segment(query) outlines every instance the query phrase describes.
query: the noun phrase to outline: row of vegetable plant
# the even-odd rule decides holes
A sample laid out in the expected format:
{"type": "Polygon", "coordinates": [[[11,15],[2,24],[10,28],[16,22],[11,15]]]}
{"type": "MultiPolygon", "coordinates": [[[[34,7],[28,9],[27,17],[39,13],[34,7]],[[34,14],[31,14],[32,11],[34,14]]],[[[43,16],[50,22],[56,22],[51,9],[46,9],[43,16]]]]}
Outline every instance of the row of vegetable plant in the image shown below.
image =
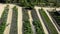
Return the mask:
{"type": "Polygon", "coordinates": [[[40,21],[38,17],[35,9],[34,8],[31,12],[31,13],[33,20],[33,24],[35,28],[36,32],[36,34],[45,34],[42,26],[40,21]]]}
{"type": "Polygon", "coordinates": [[[23,27],[22,30],[23,30],[23,34],[33,34],[31,27],[29,20],[29,18],[28,11],[26,9],[22,8],[23,20],[22,19],[23,23],[23,27]]]}
{"type": "Polygon", "coordinates": [[[51,15],[51,16],[58,29],[60,30],[60,16],[59,11],[54,12],[54,11],[48,13],[51,15]]]}
{"type": "Polygon", "coordinates": [[[49,32],[51,33],[49,34],[58,34],[58,33],[55,28],[54,26],[47,15],[43,9],[39,9],[39,13],[40,13],[44,22],[47,26],[45,27],[47,27],[49,32]]]}
{"type": "Polygon", "coordinates": [[[11,23],[10,34],[18,34],[18,29],[17,25],[18,15],[18,9],[15,5],[13,8],[12,15],[12,19],[11,23]]]}
{"type": "Polygon", "coordinates": [[[6,7],[5,7],[0,19],[0,34],[3,34],[4,31],[6,26],[7,19],[9,8],[8,4],[6,7]]]}

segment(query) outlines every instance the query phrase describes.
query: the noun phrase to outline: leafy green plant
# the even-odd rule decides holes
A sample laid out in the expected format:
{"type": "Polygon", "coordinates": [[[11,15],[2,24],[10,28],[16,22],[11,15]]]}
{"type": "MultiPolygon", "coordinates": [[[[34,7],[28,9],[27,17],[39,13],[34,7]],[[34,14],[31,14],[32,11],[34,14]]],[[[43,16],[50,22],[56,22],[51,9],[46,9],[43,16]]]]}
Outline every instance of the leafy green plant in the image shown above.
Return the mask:
{"type": "Polygon", "coordinates": [[[50,16],[51,14],[52,20],[56,23],[54,24],[58,24],[56,25],[58,29],[60,30],[60,27],[59,29],[60,23],[59,25],[60,21],[60,15],[57,10],[55,13],[55,11],[53,12],[49,12],[50,16]],[[58,26],[57,26],[57,25],[58,25],[58,26]]]}
{"type": "Polygon", "coordinates": [[[18,34],[18,30],[16,29],[18,29],[17,26],[18,14],[18,9],[15,5],[13,8],[12,15],[12,19],[10,31],[10,34],[18,34]]]}
{"type": "Polygon", "coordinates": [[[35,28],[36,32],[36,34],[45,34],[40,21],[35,10],[32,10],[31,13],[33,20],[32,22],[35,28]]]}
{"type": "Polygon", "coordinates": [[[39,13],[40,13],[42,17],[45,22],[45,24],[48,26],[46,26],[51,34],[58,34],[58,33],[55,28],[54,26],[47,15],[43,9],[40,10],[39,8],[39,13]]]}
{"type": "Polygon", "coordinates": [[[0,24],[1,22],[0,27],[0,34],[3,34],[4,31],[6,26],[7,19],[9,8],[9,6],[7,5],[4,10],[0,19],[1,19],[0,24]]]}

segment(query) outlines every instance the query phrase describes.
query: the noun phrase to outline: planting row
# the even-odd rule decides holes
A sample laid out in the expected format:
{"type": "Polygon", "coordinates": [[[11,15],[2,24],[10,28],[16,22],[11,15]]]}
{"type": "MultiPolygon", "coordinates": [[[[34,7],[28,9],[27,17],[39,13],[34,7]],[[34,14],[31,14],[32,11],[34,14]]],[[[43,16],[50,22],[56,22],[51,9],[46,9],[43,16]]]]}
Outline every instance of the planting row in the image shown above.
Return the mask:
{"type": "Polygon", "coordinates": [[[22,31],[23,29],[23,34],[33,34],[31,27],[29,20],[28,10],[27,12],[27,10],[23,8],[22,10],[23,18],[23,26],[22,31]]]}
{"type": "Polygon", "coordinates": [[[18,9],[15,5],[13,8],[12,15],[11,25],[10,30],[10,34],[18,34],[18,33],[17,30],[18,32],[17,22],[18,18],[17,20],[18,16],[18,9]]]}
{"type": "Polygon", "coordinates": [[[51,11],[53,12],[49,12],[54,22],[57,26],[60,31],[60,15],[57,10],[56,12],[55,12],[51,11]]]}
{"type": "Polygon", "coordinates": [[[43,9],[40,10],[39,8],[39,13],[40,13],[43,20],[50,34],[58,34],[54,26],[47,15],[43,9]]]}
{"type": "Polygon", "coordinates": [[[33,17],[33,22],[32,22],[35,28],[36,34],[45,34],[40,21],[35,10],[34,9],[31,11],[32,19],[33,17]]]}
{"type": "Polygon", "coordinates": [[[0,34],[3,34],[4,31],[6,26],[7,19],[9,8],[8,4],[4,9],[4,10],[0,19],[0,34]]]}

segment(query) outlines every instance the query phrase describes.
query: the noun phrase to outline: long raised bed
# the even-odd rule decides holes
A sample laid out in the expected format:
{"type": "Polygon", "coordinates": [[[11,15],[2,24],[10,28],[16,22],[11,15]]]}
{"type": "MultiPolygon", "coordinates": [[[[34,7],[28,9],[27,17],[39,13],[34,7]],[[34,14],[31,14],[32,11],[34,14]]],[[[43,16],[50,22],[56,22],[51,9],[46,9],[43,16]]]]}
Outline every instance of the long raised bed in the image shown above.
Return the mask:
{"type": "Polygon", "coordinates": [[[18,18],[18,9],[15,5],[13,8],[12,15],[12,20],[10,30],[10,34],[18,34],[17,22],[18,18]]]}
{"type": "Polygon", "coordinates": [[[23,30],[23,34],[33,34],[31,27],[29,20],[29,18],[28,11],[26,9],[22,8],[23,20],[22,19],[23,23],[23,27],[22,30],[23,30]]]}
{"type": "Polygon", "coordinates": [[[51,16],[54,22],[59,30],[60,32],[60,14],[58,13],[59,11],[54,12],[54,11],[48,13],[51,15],[51,16]]]}
{"type": "Polygon", "coordinates": [[[3,34],[4,31],[6,26],[7,19],[9,8],[8,4],[4,9],[4,10],[0,19],[0,34],[3,34]]]}
{"type": "Polygon", "coordinates": [[[39,13],[40,13],[43,20],[46,26],[47,27],[50,34],[58,34],[58,33],[55,28],[54,26],[47,15],[43,9],[39,9],[39,13]]]}
{"type": "Polygon", "coordinates": [[[34,8],[31,12],[31,13],[33,20],[33,24],[35,28],[36,34],[45,34],[40,21],[38,17],[35,9],[34,8]]]}

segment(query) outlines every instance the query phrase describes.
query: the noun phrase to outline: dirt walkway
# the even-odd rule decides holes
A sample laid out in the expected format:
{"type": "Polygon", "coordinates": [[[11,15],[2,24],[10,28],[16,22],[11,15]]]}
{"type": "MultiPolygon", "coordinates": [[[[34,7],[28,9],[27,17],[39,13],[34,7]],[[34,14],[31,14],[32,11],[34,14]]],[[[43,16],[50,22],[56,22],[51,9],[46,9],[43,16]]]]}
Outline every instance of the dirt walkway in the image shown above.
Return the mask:
{"type": "Polygon", "coordinates": [[[22,34],[22,7],[18,7],[18,25],[17,23],[18,27],[18,34],[22,34]]]}
{"type": "Polygon", "coordinates": [[[1,17],[1,16],[3,12],[4,8],[6,5],[0,4],[0,19],[1,17]]]}

